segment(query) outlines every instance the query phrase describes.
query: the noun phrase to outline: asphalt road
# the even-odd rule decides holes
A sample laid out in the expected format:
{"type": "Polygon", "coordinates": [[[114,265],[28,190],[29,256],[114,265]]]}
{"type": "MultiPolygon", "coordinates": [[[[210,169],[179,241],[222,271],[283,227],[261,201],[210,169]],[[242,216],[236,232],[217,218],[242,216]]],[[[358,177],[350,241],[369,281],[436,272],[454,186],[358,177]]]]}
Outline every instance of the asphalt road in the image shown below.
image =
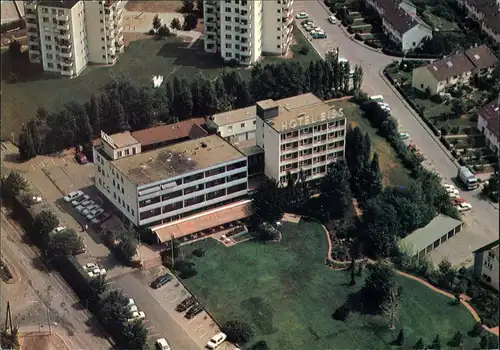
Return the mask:
{"type": "MultiPolygon", "coordinates": [[[[142,275],[142,271],[138,270],[118,277],[111,280],[111,288],[116,288],[121,290],[129,297],[134,299],[140,310],[144,311],[146,315],[146,326],[151,334],[157,334],[157,338],[165,337],[168,341],[172,349],[195,350],[199,350],[200,347],[152,295],[147,284],[148,283],[142,275]]],[[[157,339],[150,339],[154,341],[157,339]]]]}
{"type": "MultiPolygon", "coordinates": [[[[31,301],[41,304],[50,309],[50,318],[53,329],[61,335],[71,349],[105,350],[110,349],[111,345],[104,336],[97,321],[93,319],[90,313],[82,308],[77,297],[59,274],[48,271],[38,259],[39,253],[33,246],[26,244],[24,234],[15,222],[11,222],[2,211],[1,216],[2,245],[1,250],[3,255],[14,265],[15,271],[23,281],[27,282],[36,300],[31,301]]],[[[2,301],[2,313],[5,306],[2,301]]]]}
{"type": "MultiPolygon", "coordinates": [[[[297,0],[294,3],[295,13],[302,11],[307,12],[312,20],[326,31],[328,39],[312,40],[313,45],[322,56],[333,47],[338,47],[341,56],[350,60],[351,64],[357,64],[362,66],[364,73],[362,89],[370,95],[377,94],[383,95],[385,100],[391,107],[392,115],[398,119],[402,131],[410,133],[412,141],[422,152],[429,162],[430,167],[439,173],[445,182],[455,182],[458,164],[452,158],[447,150],[428,128],[414,110],[410,108],[390,83],[383,78],[382,73],[383,68],[398,58],[390,57],[365,47],[352,39],[337,25],[332,25],[327,19],[331,14],[324,6],[322,0],[301,1],[297,0]]],[[[473,216],[467,222],[473,235],[478,235],[482,238],[491,241],[498,238],[499,217],[499,211],[489,202],[479,198],[479,190],[473,191],[462,191],[461,196],[473,205],[473,216]]]]}

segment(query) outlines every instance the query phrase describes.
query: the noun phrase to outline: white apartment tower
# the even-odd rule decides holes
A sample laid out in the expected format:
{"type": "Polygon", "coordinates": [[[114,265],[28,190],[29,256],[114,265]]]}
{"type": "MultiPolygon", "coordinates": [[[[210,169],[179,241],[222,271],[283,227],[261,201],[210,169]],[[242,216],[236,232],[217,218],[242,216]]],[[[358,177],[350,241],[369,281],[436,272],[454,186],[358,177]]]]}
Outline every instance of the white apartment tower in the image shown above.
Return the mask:
{"type": "Polygon", "coordinates": [[[124,47],[122,30],[122,11],[121,1],[108,0],[104,1],[62,0],[33,0],[25,2],[26,25],[28,29],[29,58],[32,63],[39,63],[43,65],[44,71],[59,73],[65,76],[77,76],[89,63],[106,64],[115,64],[118,53],[123,52],[124,47]]]}
{"type": "Polygon", "coordinates": [[[239,64],[250,65],[256,62],[263,54],[272,55],[282,55],[286,53],[292,40],[293,20],[293,0],[205,0],[204,4],[205,42],[205,51],[213,53],[220,53],[221,57],[226,61],[236,60],[239,64]]]}

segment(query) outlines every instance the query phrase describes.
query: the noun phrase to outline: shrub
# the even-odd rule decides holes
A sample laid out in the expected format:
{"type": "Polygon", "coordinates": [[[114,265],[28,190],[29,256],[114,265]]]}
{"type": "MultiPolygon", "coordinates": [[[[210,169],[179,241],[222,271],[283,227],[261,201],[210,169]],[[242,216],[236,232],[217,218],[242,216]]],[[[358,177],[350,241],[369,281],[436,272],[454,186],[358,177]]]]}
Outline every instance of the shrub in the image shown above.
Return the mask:
{"type": "Polygon", "coordinates": [[[156,33],[154,29],[150,29],[148,33],[150,35],[155,35],[156,33]]]}
{"type": "Polygon", "coordinates": [[[204,249],[202,248],[197,248],[199,249],[195,249],[192,253],[194,256],[199,257],[203,257],[205,254],[206,253],[204,249]]]}
{"type": "Polygon", "coordinates": [[[430,100],[433,102],[438,103],[442,103],[443,101],[443,97],[439,94],[433,94],[435,95],[431,95],[430,100]]]}
{"type": "Polygon", "coordinates": [[[221,329],[227,336],[228,341],[235,343],[246,343],[252,338],[254,334],[253,330],[250,325],[246,323],[241,321],[233,320],[234,321],[229,321],[224,324],[221,329]]]}
{"type": "Polygon", "coordinates": [[[308,54],[310,49],[309,45],[305,44],[301,45],[301,46],[299,50],[299,53],[302,55],[306,55],[308,54]]]}
{"type": "Polygon", "coordinates": [[[441,133],[444,137],[445,136],[449,134],[449,126],[445,125],[441,127],[441,133]]]}
{"type": "Polygon", "coordinates": [[[473,327],[469,333],[470,336],[472,337],[476,337],[480,336],[483,331],[483,328],[481,322],[477,322],[475,323],[474,323],[473,327]]]}
{"type": "Polygon", "coordinates": [[[382,44],[378,41],[370,39],[365,41],[365,44],[369,46],[377,49],[382,48],[382,44]]]}
{"type": "Polygon", "coordinates": [[[364,40],[363,36],[362,36],[358,33],[356,33],[354,37],[356,40],[362,41],[364,40]]]}
{"type": "Polygon", "coordinates": [[[266,341],[262,341],[262,340],[254,344],[251,348],[251,350],[268,350],[270,349],[266,341]]]}

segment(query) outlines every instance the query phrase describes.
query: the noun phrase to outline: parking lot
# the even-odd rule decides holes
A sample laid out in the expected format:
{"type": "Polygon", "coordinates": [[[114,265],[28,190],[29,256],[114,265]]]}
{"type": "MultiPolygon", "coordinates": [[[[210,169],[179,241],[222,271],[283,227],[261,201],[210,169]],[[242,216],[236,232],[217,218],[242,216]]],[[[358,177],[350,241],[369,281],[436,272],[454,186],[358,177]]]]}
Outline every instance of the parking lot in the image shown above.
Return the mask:
{"type": "MultiPolygon", "coordinates": [[[[174,279],[158,289],[151,288],[150,283],[157,277],[168,272],[164,266],[147,270],[136,271],[116,277],[110,280],[111,289],[127,290],[127,296],[134,299],[138,308],[146,314],[145,323],[149,333],[149,341],[152,345],[158,338],[165,337],[173,349],[190,349],[189,344],[185,343],[186,337],[191,339],[198,349],[202,349],[210,338],[221,330],[205,310],[190,320],[184,317],[186,312],[179,313],[175,310],[176,306],[191,295],[178,280],[174,279]]],[[[218,349],[228,350],[233,348],[230,343],[225,342],[218,349]]]]}

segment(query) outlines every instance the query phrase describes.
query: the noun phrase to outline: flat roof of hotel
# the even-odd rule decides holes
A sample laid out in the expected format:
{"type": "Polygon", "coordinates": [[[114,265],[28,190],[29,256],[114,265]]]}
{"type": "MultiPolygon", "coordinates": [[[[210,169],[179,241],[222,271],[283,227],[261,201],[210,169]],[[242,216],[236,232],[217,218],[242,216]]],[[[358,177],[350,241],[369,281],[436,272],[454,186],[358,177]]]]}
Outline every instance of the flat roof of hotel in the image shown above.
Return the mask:
{"type": "Polygon", "coordinates": [[[210,167],[222,163],[240,159],[246,157],[218,135],[212,135],[201,138],[170,145],[142,153],[112,161],[115,167],[132,182],[138,186],[178,176],[190,172],[210,167]]]}
{"type": "Polygon", "coordinates": [[[227,125],[247,120],[256,118],[256,106],[248,107],[229,111],[217,114],[215,114],[209,118],[216,124],[219,126],[227,125]]]}
{"type": "Polygon", "coordinates": [[[344,100],[338,99],[334,99],[326,101],[322,101],[312,94],[306,94],[275,102],[279,104],[279,115],[265,120],[275,131],[282,132],[286,130],[292,130],[292,128],[284,128],[283,125],[293,120],[297,120],[301,115],[309,116],[311,122],[307,125],[311,126],[318,123],[312,121],[320,118],[323,113],[327,113],[331,110],[336,108],[336,103],[344,100]]]}
{"type": "Polygon", "coordinates": [[[257,147],[257,143],[256,139],[252,139],[248,140],[240,141],[233,142],[233,146],[235,147],[246,156],[249,156],[261,153],[264,153],[264,150],[258,146],[257,147]]]}
{"type": "Polygon", "coordinates": [[[130,131],[126,131],[124,132],[118,133],[110,135],[108,135],[113,141],[114,145],[116,145],[116,148],[120,148],[137,144],[141,143],[137,140],[137,139],[133,137],[130,131]]]}

